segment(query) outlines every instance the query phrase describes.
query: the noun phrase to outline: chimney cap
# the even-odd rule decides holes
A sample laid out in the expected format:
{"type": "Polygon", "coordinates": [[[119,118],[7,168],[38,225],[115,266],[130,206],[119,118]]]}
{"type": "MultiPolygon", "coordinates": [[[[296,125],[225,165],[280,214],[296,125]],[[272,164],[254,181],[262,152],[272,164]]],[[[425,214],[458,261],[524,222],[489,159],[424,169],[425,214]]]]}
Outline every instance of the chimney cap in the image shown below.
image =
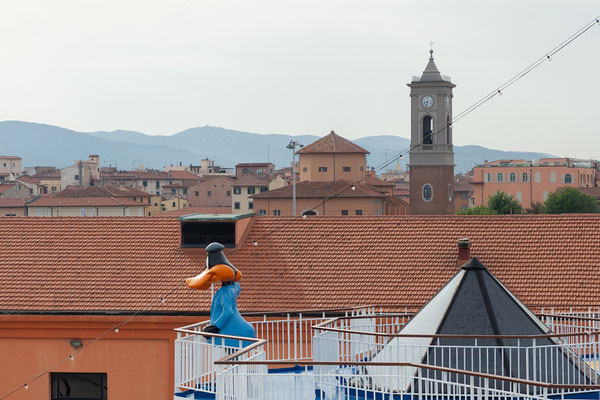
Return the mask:
{"type": "Polygon", "coordinates": [[[470,248],[471,246],[471,242],[469,238],[460,238],[462,239],[458,239],[457,244],[459,249],[460,248],[470,248]]]}

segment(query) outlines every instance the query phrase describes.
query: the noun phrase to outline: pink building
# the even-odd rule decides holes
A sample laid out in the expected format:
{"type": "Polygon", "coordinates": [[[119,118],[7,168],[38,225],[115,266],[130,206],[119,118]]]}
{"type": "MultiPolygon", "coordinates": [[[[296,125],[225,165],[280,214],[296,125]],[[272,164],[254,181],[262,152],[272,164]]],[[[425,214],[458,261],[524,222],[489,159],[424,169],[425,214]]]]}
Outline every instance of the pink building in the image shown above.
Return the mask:
{"type": "Polygon", "coordinates": [[[499,160],[475,166],[472,183],[474,190],[474,205],[485,205],[489,197],[499,190],[511,194],[524,208],[528,208],[537,202],[544,202],[549,194],[562,187],[567,186],[582,188],[595,186],[596,170],[596,162],[589,160],[577,160],[565,158],[544,158],[536,161],[516,160],[499,160]]]}

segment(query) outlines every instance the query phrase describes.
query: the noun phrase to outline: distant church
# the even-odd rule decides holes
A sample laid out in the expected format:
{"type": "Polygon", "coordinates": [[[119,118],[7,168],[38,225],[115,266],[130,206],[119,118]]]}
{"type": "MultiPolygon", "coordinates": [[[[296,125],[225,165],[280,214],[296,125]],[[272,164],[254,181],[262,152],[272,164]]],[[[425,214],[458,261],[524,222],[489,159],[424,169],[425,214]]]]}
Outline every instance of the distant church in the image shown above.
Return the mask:
{"type": "Polygon", "coordinates": [[[454,214],[455,210],[453,195],[454,167],[454,157],[451,126],[452,118],[452,91],[455,86],[451,81],[449,77],[441,75],[434,61],[432,49],[428,64],[420,77],[413,77],[412,82],[408,84],[410,88],[411,106],[411,145],[409,154],[410,182],[410,206],[411,214],[454,214]]]}

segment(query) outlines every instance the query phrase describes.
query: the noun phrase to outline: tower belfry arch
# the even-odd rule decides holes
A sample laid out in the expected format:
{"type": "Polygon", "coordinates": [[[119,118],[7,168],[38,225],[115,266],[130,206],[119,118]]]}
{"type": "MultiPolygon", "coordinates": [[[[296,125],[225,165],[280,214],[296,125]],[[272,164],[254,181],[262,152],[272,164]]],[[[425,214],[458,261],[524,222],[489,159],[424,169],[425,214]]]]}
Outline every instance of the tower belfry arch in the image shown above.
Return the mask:
{"type": "Polygon", "coordinates": [[[454,157],[451,126],[453,89],[455,86],[449,77],[442,75],[438,69],[433,56],[433,46],[434,42],[430,42],[430,56],[425,69],[420,77],[413,77],[412,83],[407,84],[410,88],[411,106],[411,145],[409,166],[410,170],[410,192],[411,214],[454,214],[453,190],[454,170],[454,157]]]}

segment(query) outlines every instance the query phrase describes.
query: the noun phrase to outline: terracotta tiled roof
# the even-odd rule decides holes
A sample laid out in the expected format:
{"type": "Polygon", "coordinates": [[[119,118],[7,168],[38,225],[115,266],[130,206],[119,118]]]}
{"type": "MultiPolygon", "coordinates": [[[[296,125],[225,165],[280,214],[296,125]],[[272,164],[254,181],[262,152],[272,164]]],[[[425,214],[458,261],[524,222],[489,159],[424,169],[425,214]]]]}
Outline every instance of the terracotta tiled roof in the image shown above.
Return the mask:
{"type": "Polygon", "coordinates": [[[365,177],[364,183],[369,185],[376,186],[394,186],[394,182],[390,182],[384,181],[374,176],[369,176],[365,177]]]}
{"type": "MultiPolygon", "coordinates": [[[[268,217],[255,218],[242,246],[228,253],[229,260],[244,273],[239,304],[241,311],[273,311],[377,304],[422,306],[457,270],[456,240],[467,236],[472,242],[472,254],[482,262],[517,296],[528,305],[600,306],[600,215],[535,216],[398,216],[376,217],[316,217],[306,218],[268,217]]],[[[205,260],[205,250],[195,248],[181,248],[180,225],[176,218],[144,217],[82,218],[0,217],[0,311],[103,311],[107,312],[140,310],[151,301],[177,288],[162,306],[159,301],[151,311],[161,313],[208,312],[210,293],[184,288],[184,279],[202,271],[205,260]]]]}
{"type": "Polygon", "coordinates": [[[31,207],[78,207],[95,206],[108,207],[112,206],[116,207],[129,206],[147,206],[148,204],[135,201],[126,198],[106,197],[61,197],[54,195],[44,195],[28,204],[31,207]]]}
{"type": "Polygon", "coordinates": [[[240,303],[247,310],[345,307],[351,305],[382,304],[423,305],[457,270],[456,240],[467,236],[472,242],[472,254],[485,264],[510,290],[528,305],[600,305],[600,215],[549,216],[489,216],[339,217],[283,218],[272,217],[256,219],[246,240],[249,245],[227,257],[243,271],[246,281],[240,303]],[[257,246],[250,245],[256,240],[257,246]]]}
{"type": "MultiPolygon", "coordinates": [[[[355,190],[350,190],[351,182],[340,180],[336,181],[318,182],[304,181],[296,183],[296,198],[321,198],[334,195],[340,193],[335,197],[344,198],[362,198],[366,197],[381,198],[386,196],[380,190],[369,185],[360,184],[355,186],[355,190]]],[[[293,190],[292,184],[266,192],[254,195],[249,197],[256,198],[292,198],[293,190]]]]}
{"type": "Polygon", "coordinates": [[[250,186],[268,186],[269,182],[268,178],[266,174],[244,174],[232,183],[232,186],[237,186],[241,187],[250,186]]]}
{"type": "Polygon", "coordinates": [[[0,208],[8,208],[19,207],[23,207],[28,199],[18,198],[0,198],[0,208]]]}
{"type": "Polygon", "coordinates": [[[361,147],[338,135],[332,130],[330,134],[297,151],[298,154],[315,153],[355,153],[370,154],[368,151],[361,147]]]}
{"type": "Polygon", "coordinates": [[[192,214],[231,214],[231,207],[205,206],[197,206],[195,207],[187,207],[179,210],[175,210],[159,214],[158,216],[163,217],[173,217],[192,214]]]}
{"type": "Polygon", "coordinates": [[[0,156],[0,159],[22,159],[21,157],[17,156],[0,156]]]}
{"type": "Polygon", "coordinates": [[[69,186],[54,196],[59,197],[151,197],[152,195],[140,190],[126,186],[107,186],[101,187],[95,186],[86,188],[72,185],[73,186],[69,186]]]}
{"type": "Polygon", "coordinates": [[[179,180],[189,180],[196,181],[200,180],[200,177],[188,171],[183,170],[181,171],[169,171],[168,174],[171,178],[179,180]]]}
{"type": "Polygon", "coordinates": [[[8,190],[14,186],[14,184],[0,184],[0,194],[3,193],[8,190]]]}

